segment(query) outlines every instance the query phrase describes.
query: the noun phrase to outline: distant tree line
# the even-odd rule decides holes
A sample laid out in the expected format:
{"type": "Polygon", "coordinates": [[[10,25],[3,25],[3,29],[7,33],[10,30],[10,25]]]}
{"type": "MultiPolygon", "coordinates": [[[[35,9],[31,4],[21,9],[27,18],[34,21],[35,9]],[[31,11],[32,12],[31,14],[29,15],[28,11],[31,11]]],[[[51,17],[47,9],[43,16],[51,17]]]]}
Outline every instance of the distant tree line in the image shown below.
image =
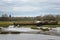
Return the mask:
{"type": "Polygon", "coordinates": [[[37,21],[35,20],[42,21],[49,21],[53,20],[54,21],[60,21],[60,15],[49,15],[51,14],[42,16],[30,17],[11,17],[11,15],[3,14],[2,14],[0,18],[0,21],[37,21]]]}

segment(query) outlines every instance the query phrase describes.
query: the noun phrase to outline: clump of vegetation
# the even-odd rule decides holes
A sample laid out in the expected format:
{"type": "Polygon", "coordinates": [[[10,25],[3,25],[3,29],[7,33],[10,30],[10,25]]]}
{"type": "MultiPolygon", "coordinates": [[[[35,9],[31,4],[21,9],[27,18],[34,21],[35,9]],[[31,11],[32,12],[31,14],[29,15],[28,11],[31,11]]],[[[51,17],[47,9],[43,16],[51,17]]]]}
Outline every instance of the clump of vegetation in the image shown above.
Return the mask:
{"type": "Polygon", "coordinates": [[[38,29],[38,28],[34,26],[32,27],[30,28],[32,29],[38,29]]]}
{"type": "Polygon", "coordinates": [[[47,28],[43,29],[45,28],[39,28],[43,31],[49,31],[49,29],[47,28]]]}

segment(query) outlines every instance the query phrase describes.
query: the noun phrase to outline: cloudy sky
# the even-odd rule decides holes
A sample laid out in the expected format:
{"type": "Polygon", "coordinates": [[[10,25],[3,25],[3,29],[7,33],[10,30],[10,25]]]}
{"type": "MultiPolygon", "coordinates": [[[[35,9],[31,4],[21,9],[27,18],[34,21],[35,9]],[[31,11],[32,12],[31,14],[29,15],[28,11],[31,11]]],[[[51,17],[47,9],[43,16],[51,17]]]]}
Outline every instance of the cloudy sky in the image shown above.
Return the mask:
{"type": "Polygon", "coordinates": [[[52,14],[56,15],[54,14],[60,14],[60,0],[0,0],[0,15],[7,13],[7,14],[11,14],[13,16],[36,16],[41,15],[52,14]]]}

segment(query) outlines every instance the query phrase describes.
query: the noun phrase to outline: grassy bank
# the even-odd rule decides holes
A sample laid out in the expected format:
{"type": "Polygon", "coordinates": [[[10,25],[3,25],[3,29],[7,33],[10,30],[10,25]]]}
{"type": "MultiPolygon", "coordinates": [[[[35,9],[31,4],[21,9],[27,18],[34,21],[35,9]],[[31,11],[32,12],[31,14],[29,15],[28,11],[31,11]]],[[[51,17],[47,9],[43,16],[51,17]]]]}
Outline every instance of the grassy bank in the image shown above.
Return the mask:
{"type": "Polygon", "coordinates": [[[0,22],[0,27],[8,27],[9,25],[13,25],[13,22],[0,22]]]}
{"type": "Polygon", "coordinates": [[[40,27],[60,27],[60,25],[43,25],[40,27]]]}
{"type": "MultiPolygon", "coordinates": [[[[7,21],[9,22],[4,22],[0,21],[0,27],[8,27],[9,25],[13,25],[14,23],[15,22],[11,22],[7,21]]],[[[58,24],[54,25],[42,25],[39,27],[60,27],[60,22],[59,20],[58,24]]],[[[38,26],[35,25],[19,25],[22,26],[27,27],[31,27],[34,28],[38,26]]],[[[25,22],[24,21],[24,23],[25,23],[25,22]]]]}

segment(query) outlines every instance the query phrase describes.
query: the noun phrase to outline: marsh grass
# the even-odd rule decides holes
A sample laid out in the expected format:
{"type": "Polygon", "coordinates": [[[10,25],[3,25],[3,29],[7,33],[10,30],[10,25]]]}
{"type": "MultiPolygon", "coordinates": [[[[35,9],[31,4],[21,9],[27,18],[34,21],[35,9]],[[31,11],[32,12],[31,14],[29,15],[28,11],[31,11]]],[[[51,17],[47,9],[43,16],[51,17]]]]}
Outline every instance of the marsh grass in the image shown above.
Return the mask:
{"type": "MultiPolygon", "coordinates": [[[[2,22],[4,21],[0,21],[0,27],[8,27],[9,25],[13,25],[14,23],[15,22],[7,21],[2,22]]],[[[59,20],[58,24],[54,25],[42,25],[38,27],[60,27],[60,22],[59,20]]],[[[39,26],[34,25],[19,25],[20,28],[20,26],[24,27],[28,27],[35,28],[39,26]]],[[[25,23],[25,22],[24,21],[24,23],[25,23]]]]}
{"type": "Polygon", "coordinates": [[[8,27],[9,25],[13,25],[13,22],[0,22],[0,27],[8,27]]]}

